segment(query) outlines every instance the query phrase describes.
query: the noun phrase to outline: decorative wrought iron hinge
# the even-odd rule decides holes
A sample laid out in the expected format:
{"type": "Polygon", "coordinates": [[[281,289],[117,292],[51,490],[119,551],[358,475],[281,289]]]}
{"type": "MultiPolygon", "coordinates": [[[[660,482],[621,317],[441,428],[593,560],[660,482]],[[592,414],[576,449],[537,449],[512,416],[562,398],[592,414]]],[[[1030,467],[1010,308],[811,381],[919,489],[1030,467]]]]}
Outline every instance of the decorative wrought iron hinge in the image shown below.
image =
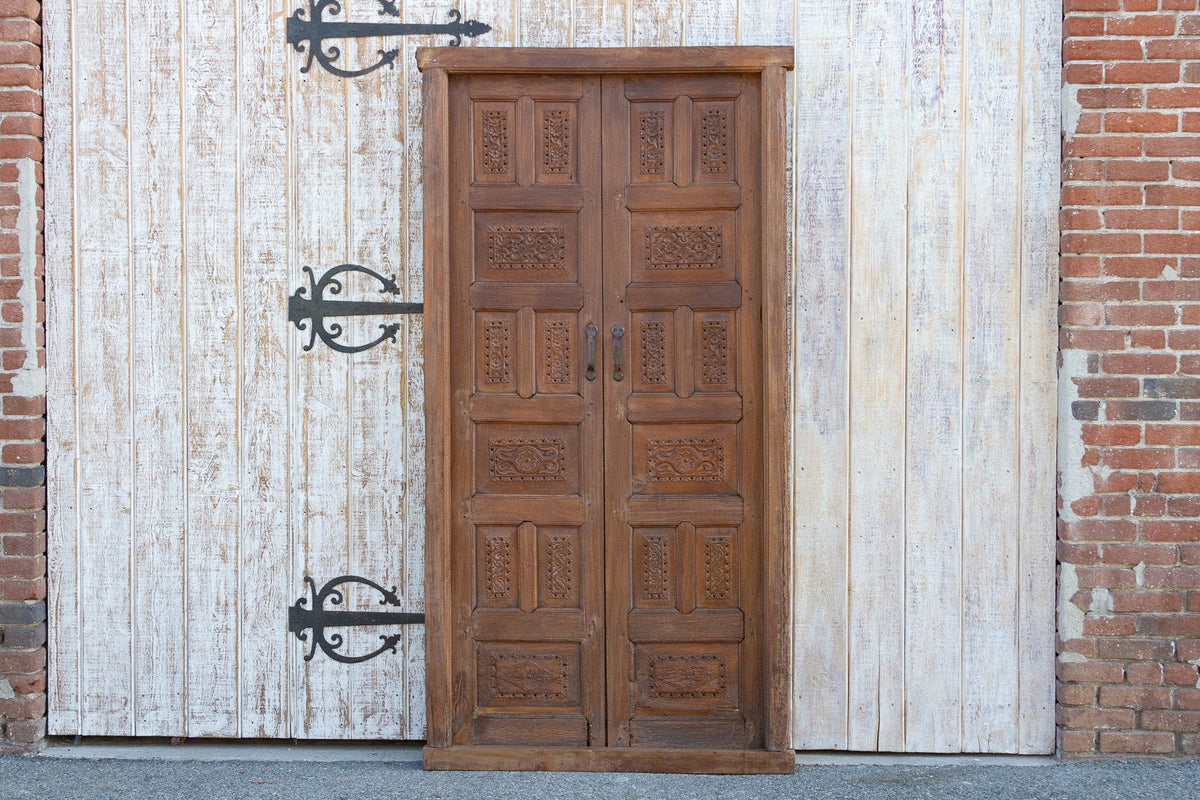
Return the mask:
{"type": "Polygon", "coordinates": [[[329,658],[342,663],[355,664],[369,660],[386,652],[395,653],[403,633],[380,635],[382,643],[377,649],[364,655],[347,655],[336,651],[345,644],[345,638],[339,633],[325,634],[328,627],[380,626],[421,624],[425,622],[425,614],[387,611],[353,611],[325,608],[326,601],[335,606],[343,604],[345,597],[339,585],[358,584],[372,588],[382,595],[379,605],[402,606],[396,587],[389,590],[363,577],[345,575],[332,579],[318,591],[314,580],[306,575],[303,580],[313,596],[312,608],[307,608],[308,599],[302,596],[288,610],[288,630],[303,642],[308,642],[310,628],[312,637],[309,651],[303,660],[311,661],[319,647],[329,658]]]}
{"type": "Polygon", "coordinates": [[[380,324],[382,332],[376,339],[364,345],[348,345],[335,341],[345,332],[342,324],[325,322],[326,317],[410,314],[423,313],[423,303],[384,301],[353,301],[329,299],[324,295],[327,289],[332,296],[341,294],[344,287],[338,276],[348,273],[359,273],[375,278],[383,285],[379,292],[398,295],[401,291],[394,278],[386,277],[368,268],[353,264],[340,264],[325,272],[321,279],[317,280],[311,267],[304,265],[303,270],[308,275],[312,292],[311,297],[306,296],[307,288],[301,287],[289,298],[288,319],[301,330],[308,330],[307,320],[311,321],[310,340],[302,349],[310,351],[318,337],[331,348],[341,353],[358,353],[369,349],[385,341],[395,342],[401,323],[380,324]]]}
{"type": "MultiPolygon", "coordinates": [[[[297,52],[304,53],[307,48],[307,60],[300,72],[307,73],[315,60],[327,71],[344,79],[368,74],[386,65],[393,69],[400,49],[379,50],[380,60],[372,66],[356,70],[341,69],[333,64],[342,54],[337,46],[323,44],[326,39],[446,34],[452,37],[451,46],[460,45],[463,36],[474,38],[490,31],[490,26],[477,20],[463,20],[460,12],[456,9],[449,11],[450,22],[442,24],[422,24],[395,22],[365,22],[333,21],[323,18],[327,8],[331,16],[342,11],[340,0],[309,0],[309,8],[307,12],[301,7],[287,21],[287,41],[297,52]]],[[[379,0],[379,15],[399,17],[400,11],[392,0],[379,0]]]]}

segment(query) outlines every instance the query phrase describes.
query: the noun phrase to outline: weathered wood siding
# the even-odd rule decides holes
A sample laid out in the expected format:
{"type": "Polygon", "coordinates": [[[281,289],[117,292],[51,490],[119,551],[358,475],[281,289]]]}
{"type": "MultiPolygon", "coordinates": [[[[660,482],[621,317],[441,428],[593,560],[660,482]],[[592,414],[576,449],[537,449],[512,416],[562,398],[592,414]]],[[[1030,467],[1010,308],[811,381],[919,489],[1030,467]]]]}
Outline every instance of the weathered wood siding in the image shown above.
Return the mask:
{"type": "MultiPolygon", "coordinates": [[[[50,0],[44,4],[46,52],[51,554],[51,734],[416,739],[425,731],[421,629],[410,628],[399,653],[350,667],[304,653],[285,630],[286,608],[303,593],[302,578],[360,574],[399,589],[408,610],[422,610],[423,494],[422,321],[406,317],[397,342],[351,357],[315,346],[286,322],[287,296],[305,281],[300,267],[355,262],[398,277],[408,301],[422,295],[419,77],[411,52],[437,38],[404,38],[398,68],[347,81],[303,65],[283,39],[286,20],[301,0],[114,3],[50,0]]],[[[791,76],[789,203],[792,317],[792,350],[795,673],[794,745],[799,748],[913,751],[1051,752],[1053,745],[1054,360],[1059,6],[1054,0],[505,0],[463,0],[458,8],[495,28],[475,45],[570,46],[796,44],[796,70],[791,76]]],[[[435,0],[398,2],[406,22],[442,22],[448,5],[435,0]]],[[[377,41],[348,44],[342,62],[374,59],[377,41]]],[[[369,0],[345,0],[351,18],[380,19],[369,0]]],[[[379,321],[361,320],[348,334],[368,337],[379,321]]],[[[369,647],[376,631],[350,640],[369,647]]]]}

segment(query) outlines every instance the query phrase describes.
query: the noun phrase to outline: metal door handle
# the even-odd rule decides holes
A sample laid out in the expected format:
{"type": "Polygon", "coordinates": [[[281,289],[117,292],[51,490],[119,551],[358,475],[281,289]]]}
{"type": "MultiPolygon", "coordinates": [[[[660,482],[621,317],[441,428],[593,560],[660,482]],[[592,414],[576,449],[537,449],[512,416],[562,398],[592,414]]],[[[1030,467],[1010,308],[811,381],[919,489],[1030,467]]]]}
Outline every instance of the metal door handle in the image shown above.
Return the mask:
{"type": "Polygon", "coordinates": [[[618,381],[623,380],[624,375],[623,368],[622,345],[622,340],[625,330],[623,326],[619,324],[614,324],[611,329],[613,336],[613,380],[618,381]]]}
{"type": "Polygon", "coordinates": [[[595,361],[595,338],[599,328],[593,324],[589,323],[584,329],[587,341],[586,347],[587,353],[587,360],[585,376],[588,381],[592,381],[596,378],[595,361]]]}

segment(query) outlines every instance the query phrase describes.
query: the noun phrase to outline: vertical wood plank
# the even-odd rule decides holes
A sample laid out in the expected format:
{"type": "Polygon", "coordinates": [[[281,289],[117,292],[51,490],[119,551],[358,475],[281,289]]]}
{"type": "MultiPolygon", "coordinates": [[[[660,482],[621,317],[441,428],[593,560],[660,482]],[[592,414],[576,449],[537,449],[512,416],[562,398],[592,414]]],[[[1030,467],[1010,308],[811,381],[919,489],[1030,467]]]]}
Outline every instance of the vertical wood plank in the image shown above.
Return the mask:
{"type": "Polygon", "coordinates": [[[988,2],[966,18],[966,169],[965,222],[964,311],[965,317],[963,439],[964,456],[963,535],[963,748],[975,752],[1013,752],[1016,745],[1017,691],[1017,624],[1020,438],[1017,401],[1020,372],[1020,256],[1019,252],[1020,144],[1020,4],[988,2]]]}
{"type": "Polygon", "coordinates": [[[79,453],[77,392],[76,279],[77,255],[75,205],[75,102],[72,10],[66,3],[49,3],[43,8],[45,125],[45,251],[47,323],[47,523],[49,594],[48,603],[48,734],[55,735],[81,734],[81,634],[79,596],[79,550],[77,458],[79,453]]]}
{"type": "MultiPolygon", "coordinates": [[[[744,1],[737,3],[737,44],[751,46],[791,45],[796,36],[794,21],[796,0],[756,0],[749,2],[744,1]]],[[[839,11],[827,9],[827,16],[838,16],[839,11]]],[[[802,31],[801,36],[811,35],[813,31],[802,31]]],[[[824,20],[822,28],[828,26],[828,20],[824,20]]]]}
{"type": "Polygon", "coordinates": [[[237,77],[227,66],[238,37],[237,19],[232,15],[214,15],[206,5],[188,4],[184,24],[184,159],[183,190],[186,333],[186,418],[187,430],[186,549],[187,723],[189,736],[236,736],[238,731],[238,593],[240,508],[238,463],[241,314],[237,168],[240,150],[237,77]]]}
{"type": "Polygon", "coordinates": [[[650,46],[677,46],[683,43],[683,5],[676,0],[628,0],[630,20],[630,44],[635,47],[650,46]]]}
{"type": "Polygon", "coordinates": [[[627,0],[574,0],[572,19],[574,29],[573,44],[580,47],[622,47],[626,45],[629,13],[627,0]]]}
{"type": "MultiPolygon", "coordinates": [[[[486,35],[475,39],[464,40],[464,44],[475,46],[518,46],[520,37],[518,6],[523,0],[467,0],[463,13],[464,18],[473,18],[485,21],[492,27],[492,31],[486,35]]],[[[430,42],[430,44],[441,44],[441,42],[430,42]]]]}
{"type": "Polygon", "coordinates": [[[153,0],[129,15],[131,42],[145,42],[145,47],[130,46],[130,73],[142,79],[130,81],[131,208],[133,275],[132,380],[135,441],[133,471],[133,526],[134,732],[139,736],[184,736],[184,673],[163,665],[184,663],[184,506],[183,343],[182,218],[181,43],[180,5],[174,0],[153,0]]]}
{"type": "Polygon", "coordinates": [[[905,750],[912,752],[956,752],[960,746],[961,612],[962,357],[961,287],[962,283],[962,234],[961,193],[965,177],[961,162],[963,1],[959,0],[913,0],[909,59],[908,296],[905,554],[905,750]]]}
{"type": "Polygon", "coordinates": [[[243,308],[240,402],[241,424],[239,476],[241,503],[239,594],[244,597],[239,632],[240,684],[239,735],[247,738],[287,736],[289,637],[281,622],[286,608],[301,594],[291,579],[288,561],[290,491],[288,449],[288,325],[284,312],[289,292],[302,282],[298,269],[289,256],[288,110],[285,83],[260,79],[278,68],[278,19],[291,10],[288,0],[244,0],[241,7],[239,96],[241,124],[239,227],[242,270],[240,280],[243,308]]]}
{"type": "Polygon", "coordinates": [[[1021,284],[1020,491],[1018,647],[1018,751],[1024,753],[1053,753],[1055,745],[1054,692],[1055,485],[1057,307],[1059,162],[1060,78],[1061,7],[1056,0],[1025,0],[1022,16],[1022,73],[1021,284]]]}
{"type": "Polygon", "coordinates": [[[903,747],[904,579],[906,252],[906,114],[904,94],[909,0],[856,0],[852,5],[852,154],[851,231],[852,275],[850,283],[850,555],[850,748],[860,750],[898,750],[903,747]]]}
{"type": "MultiPolygon", "coordinates": [[[[291,504],[295,545],[293,587],[299,594],[304,576],[311,576],[319,587],[330,579],[347,573],[349,544],[349,431],[350,381],[348,357],[318,342],[307,352],[300,350],[308,335],[296,332],[293,345],[295,381],[292,412],[295,427],[291,441],[294,491],[291,504]]],[[[292,174],[295,229],[293,250],[296,266],[311,266],[317,275],[348,260],[349,207],[347,103],[348,81],[316,68],[305,74],[293,72],[293,150],[292,174]]],[[[348,727],[351,701],[347,666],[320,655],[305,663],[293,656],[298,704],[292,723],[293,735],[303,738],[340,738],[348,727]]],[[[351,60],[356,52],[350,47],[341,58],[351,60]]]]}
{"type": "Polygon", "coordinates": [[[682,39],[682,43],[689,46],[724,45],[738,44],[739,0],[687,0],[682,39]]]}
{"type": "MultiPolygon", "coordinates": [[[[792,424],[793,457],[792,461],[794,674],[792,745],[801,749],[845,749],[848,745],[848,615],[849,351],[849,160],[851,149],[849,109],[850,54],[848,14],[833,17],[823,30],[833,38],[813,42],[802,38],[817,29],[798,29],[793,96],[804,104],[795,114],[793,186],[796,223],[793,279],[792,424]]],[[[799,8],[817,0],[801,0],[799,8]]]]}
{"type": "MultiPolygon", "coordinates": [[[[396,343],[389,342],[350,357],[349,456],[349,536],[348,573],[367,577],[388,588],[404,586],[407,571],[423,567],[406,563],[402,488],[408,466],[404,427],[411,413],[405,401],[406,365],[400,349],[408,345],[399,335],[396,343]]],[[[348,83],[349,231],[350,261],[396,278],[406,287],[405,175],[404,142],[405,88],[397,73],[380,71],[348,83]]],[[[345,674],[351,693],[348,728],[340,735],[358,739],[402,739],[407,723],[406,658],[399,650],[348,668],[345,674]]],[[[378,648],[380,634],[394,634],[398,629],[362,629],[347,632],[347,646],[360,653],[378,648]]],[[[348,328],[356,342],[369,341],[380,334],[378,325],[402,319],[360,317],[348,328]]],[[[379,610],[377,593],[351,591],[347,599],[352,608],[379,610]]],[[[370,298],[379,288],[365,280],[347,285],[352,297],[370,298]]],[[[365,39],[348,48],[356,59],[370,59],[378,45],[365,39]]],[[[363,20],[376,13],[369,6],[359,10],[363,20]]]]}
{"type": "Polygon", "coordinates": [[[132,663],[133,634],[131,596],[132,434],[130,372],[131,287],[127,60],[127,33],[125,7],[85,0],[73,8],[74,40],[89,43],[75,51],[74,83],[80,112],[75,130],[78,244],[78,313],[88,332],[78,340],[78,401],[80,430],[87,433],[79,442],[80,608],[82,733],[86,735],[130,735],[134,733],[132,663]]]}
{"type": "Polygon", "coordinates": [[[518,22],[518,46],[545,47],[568,47],[572,45],[573,31],[571,3],[563,0],[519,0],[517,4],[518,22]]]}

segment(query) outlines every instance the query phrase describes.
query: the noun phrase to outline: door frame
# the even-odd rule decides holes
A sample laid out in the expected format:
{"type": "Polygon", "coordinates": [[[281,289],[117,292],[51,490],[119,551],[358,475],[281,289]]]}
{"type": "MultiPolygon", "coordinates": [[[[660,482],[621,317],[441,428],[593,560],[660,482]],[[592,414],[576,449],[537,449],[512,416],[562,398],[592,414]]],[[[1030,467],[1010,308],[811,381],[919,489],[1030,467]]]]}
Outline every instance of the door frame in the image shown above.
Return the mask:
{"type": "Polygon", "coordinates": [[[793,63],[792,47],[547,48],[419,47],[415,58],[423,76],[425,379],[426,459],[426,542],[425,546],[427,739],[425,768],[553,769],[684,772],[791,772],[795,765],[790,738],[791,686],[791,540],[788,520],[787,462],[786,236],[784,191],[786,162],[786,76],[793,63]],[[763,576],[771,590],[763,593],[763,710],[765,751],[706,752],[701,764],[693,752],[623,748],[452,747],[451,626],[451,549],[450,442],[452,403],[450,380],[450,216],[449,75],[454,74],[680,74],[713,72],[759,73],[761,82],[761,172],[763,384],[763,576]],[[472,751],[470,756],[455,757],[459,749],[472,751]]]}

